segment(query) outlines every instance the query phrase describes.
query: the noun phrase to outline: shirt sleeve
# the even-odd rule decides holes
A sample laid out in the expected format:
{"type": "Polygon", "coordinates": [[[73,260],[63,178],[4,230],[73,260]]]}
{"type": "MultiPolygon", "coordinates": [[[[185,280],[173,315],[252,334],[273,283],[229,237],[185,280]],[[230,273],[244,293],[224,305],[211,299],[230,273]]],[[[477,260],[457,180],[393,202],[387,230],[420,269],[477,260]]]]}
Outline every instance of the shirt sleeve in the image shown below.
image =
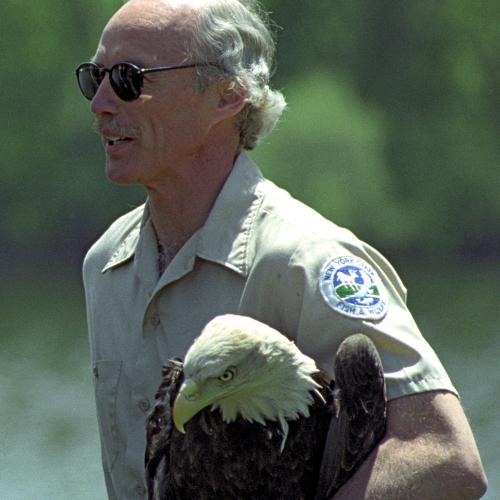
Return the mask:
{"type": "Polygon", "coordinates": [[[297,345],[307,354],[314,358],[323,369],[333,375],[333,361],[335,353],[342,340],[354,333],[363,333],[371,338],[379,350],[385,374],[388,398],[392,399],[425,391],[442,390],[457,392],[437,355],[422,335],[406,305],[406,289],[393,268],[383,256],[368,245],[355,239],[345,241],[328,241],[303,244],[297,249],[289,263],[290,275],[295,284],[288,287],[288,299],[293,301],[292,290],[302,288],[300,303],[294,304],[298,311],[294,326],[297,345]]]}

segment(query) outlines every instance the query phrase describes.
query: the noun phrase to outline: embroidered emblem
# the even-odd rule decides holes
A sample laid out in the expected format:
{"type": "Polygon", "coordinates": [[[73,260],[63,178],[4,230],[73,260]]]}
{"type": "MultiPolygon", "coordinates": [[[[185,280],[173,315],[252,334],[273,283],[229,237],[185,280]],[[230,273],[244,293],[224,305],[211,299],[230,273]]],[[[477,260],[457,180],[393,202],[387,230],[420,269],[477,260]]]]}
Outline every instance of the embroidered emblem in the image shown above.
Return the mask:
{"type": "Polygon", "coordinates": [[[344,256],[333,259],[326,264],[321,273],[320,280],[320,289],[327,304],[335,310],[349,317],[365,319],[380,319],[386,314],[388,303],[387,295],[379,277],[373,268],[366,262],[354,256],[344,256]]]}

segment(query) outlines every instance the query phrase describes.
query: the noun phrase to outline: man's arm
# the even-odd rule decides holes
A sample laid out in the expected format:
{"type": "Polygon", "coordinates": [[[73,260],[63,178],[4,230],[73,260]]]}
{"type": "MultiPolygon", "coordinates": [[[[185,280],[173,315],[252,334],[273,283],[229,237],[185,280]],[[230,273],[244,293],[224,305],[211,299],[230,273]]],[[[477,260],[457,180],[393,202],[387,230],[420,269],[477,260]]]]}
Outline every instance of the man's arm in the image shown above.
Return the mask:
{"type": "Polygon", "coordinates": [[[354,475],[339,491],[335,496],[335,500],[350,499],[391,500],[430,499],[434,500],[475,499],[483,495],[487,486],[487,481],[472,433],[458,399],[454,394],[443,391],[435,391],[398,398],[388,403],[386,434],[381,442],[354,475]]]}

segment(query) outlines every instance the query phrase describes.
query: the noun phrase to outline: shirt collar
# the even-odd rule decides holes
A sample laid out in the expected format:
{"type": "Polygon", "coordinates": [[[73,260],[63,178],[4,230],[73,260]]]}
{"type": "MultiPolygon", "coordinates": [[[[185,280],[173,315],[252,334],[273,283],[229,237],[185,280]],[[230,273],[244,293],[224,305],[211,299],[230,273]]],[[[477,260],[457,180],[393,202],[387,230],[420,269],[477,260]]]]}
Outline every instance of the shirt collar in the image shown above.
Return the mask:
{"type": "MultiPolygon", "coordinates": [[[[250,250],[249,243],[257,213],[263,198],[263,193],[259,186],[264,180],[259,168],[251,161],[244,151],[238,157],[226,181],[221,190],[203,227],[195,233],[190,240],[192,248],[199,257],[225,266],[242,275],[247,275],[253,259],[253,254],[250,250]]],[[[149,212],[147,203],[134,214],[114,252],[102,271],[103,273],[124,264],[130,260],[136,252],[140,236],[144,235],[149,219],[149,212]]]]}
{"type": "Polygon", "coordinates": [[[259,169],[248,157],[245,153],[241,153],[238,157],[233,168],[216,200],[214,205],[204,225],[200,230],[197,249],[197,255],[202,258],[228,267],[242,275],[247,275],[253,259],[253,254],[250,249],[249,244],[256,216],[263,199],[263,191],[260,186],[264,179],[259,169]]]}
{"type": "Polygon", "coordinates": [[[143,205],[134,210],[126,227],[122,234],[122,236],[110,258],[104,267],[101,272],[104,273],[109,270],[119,266],[129,261],[134,255],[144,221],[149,217],[149,213],[147,209],[145,209],[146,204],[143,205]]]}

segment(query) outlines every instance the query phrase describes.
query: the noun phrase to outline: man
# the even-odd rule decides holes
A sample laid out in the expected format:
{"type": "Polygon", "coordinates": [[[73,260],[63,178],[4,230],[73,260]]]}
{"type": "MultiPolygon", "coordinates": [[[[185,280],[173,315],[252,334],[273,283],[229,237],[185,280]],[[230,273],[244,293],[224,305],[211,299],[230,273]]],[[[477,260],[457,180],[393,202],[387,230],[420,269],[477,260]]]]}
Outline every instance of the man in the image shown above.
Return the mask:
{"type": "Polygon", "coordinates": [[[90,102],[106,152],[106,174],[116,184],[142,184],[148,193],[147,203],[117,220],[90,250],[84,262],[84,278],[103,463],[109,499],[143,498],[145,494],[143,466],[145,424],[160,377],[161,366],[168,358],[181,357],[208,320],[221,313],[239,313],[254,317],[286,334],[330,373],[333,354],[343,338],[359,330],[370,336],[379,348],[386,373],[389,399],[386,437],[335,498],[478,498],[485,490],[486,481],[474,440],[453,386],[433,351],[421,336],[405,306],[405,290],[389,263],[375,250],[295,200],[268,181],[242,151],[251,148],[273,128],[285,105],[282,95],[268,87],[274,44],[254,5],[234,0],[130,0],[115,14],[105,28],[92,63],[82,64],[77,71],[80,88],[90,102]]]}

